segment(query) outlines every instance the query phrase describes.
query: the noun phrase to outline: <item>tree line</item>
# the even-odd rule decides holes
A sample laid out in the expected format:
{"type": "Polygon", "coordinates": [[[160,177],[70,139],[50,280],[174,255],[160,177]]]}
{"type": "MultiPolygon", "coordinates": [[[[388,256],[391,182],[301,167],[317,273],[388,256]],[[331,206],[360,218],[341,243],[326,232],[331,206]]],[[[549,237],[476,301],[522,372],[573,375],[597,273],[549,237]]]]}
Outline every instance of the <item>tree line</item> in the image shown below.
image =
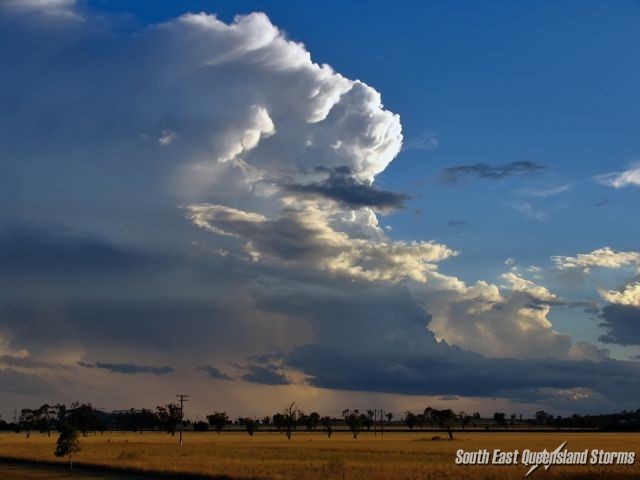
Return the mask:
{"type": "Polygon", "coordinates": [[[455,430],[469,428],[532,428],[593,429],[611,431],[640,431],[640,409],[611,414],[555,416],[542,410],[536,412],[534,417],[523,419],[522,414],[495,412],[491,418],[482,418],[478,412],[468,414],[463,411],[457,413],[450,409],[437,409],[429,406],[420,412],[406,411],[394,420],[394,413],[375,410],[344,409],[340,416],[324,416],[315,411],[306,414],[296,403],[291,403],[275,414],[260,418],[248,417],[230,418],[225,411],[214,411],[201,420],[192,421],[184,418],[183,412],[177,403],[169,403],[152,409],[135,409],[107,412],[94,408],[90,403],[82,404],[76,402],[67,407],[61,404],[51,405],[46,404],[34,409],[24,408],[12,423],[0,419],[0,430],[11,430],[24,433],[28,439],[35,430],[48,435],[70,428],[84,435],[116,430],[142,433],[146,431],[164,431],[173,436],[181,425],[195,431],[212,431],[219,434],[226,430],[244,429],[251,436],[261,429],[282,432],[289,440],[295,431],[320,431],[330,437],[336,428],[350,431],[355,440],[363,430],[384,434],[385,429],[393,428],[394,430],[437,429],[447,432],[451,440],[455,430]]]}

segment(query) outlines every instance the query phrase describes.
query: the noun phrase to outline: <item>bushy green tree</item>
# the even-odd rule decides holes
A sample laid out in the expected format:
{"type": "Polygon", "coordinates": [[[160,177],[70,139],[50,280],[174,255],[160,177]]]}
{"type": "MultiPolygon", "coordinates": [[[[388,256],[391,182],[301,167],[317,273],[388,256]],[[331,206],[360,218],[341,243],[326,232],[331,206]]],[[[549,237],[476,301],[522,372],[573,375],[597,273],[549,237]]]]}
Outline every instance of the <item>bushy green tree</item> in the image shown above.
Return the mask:
{"type": "Polygon", "coordinates": [[[56,447],[54,453],[57,457],[68,457],[69,459],[70,470],[73,471],[73,455],[81,451],[78,435],[78,432],[73,425],[66,422],[60,426],[60,433],[56,443],[56,447]]]}

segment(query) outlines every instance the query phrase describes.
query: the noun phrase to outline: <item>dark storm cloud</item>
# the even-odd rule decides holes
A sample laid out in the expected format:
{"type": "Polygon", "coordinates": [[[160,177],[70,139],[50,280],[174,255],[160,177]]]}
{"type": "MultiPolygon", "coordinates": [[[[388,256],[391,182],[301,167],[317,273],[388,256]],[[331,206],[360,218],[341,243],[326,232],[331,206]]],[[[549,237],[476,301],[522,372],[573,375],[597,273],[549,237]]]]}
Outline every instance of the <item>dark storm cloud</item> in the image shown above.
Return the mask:
{"type": "Polygon", "coordinates": [[[268,385],[289,385],[290,383],[289,379],[280,370],[277,366],[271,365],[264,366],[255,364],[251,364],[244,367],[248,372],[242,376],[242,379],[249,382],[268,385]]]}
{"type": "Polygon", "coordinates": [[[333,169],[316,168],[315,171],[330,174],[324,181],[307,184],[291,184],[283,186],[285,190],[291,192],[307,196],[318,196],[330,199],[340,203],[349,208],[371,207],[376,210],[393,210],[403,208],[404,202],[410,199],[409,195],[392,192],[378,189],[371,185],[357,181],[351,175],[351,171],[346,167],[337,167],[333,169]]]}
{"type": "Polygon", "coordinates": [[[58,225],[44,225],[22,224],[20,225],[6,225],[0,228],[0,263],[4,272],[23,276],[31,272],[44,273],[65,272],[81,270],[86,271],[126,269],[152,263],[149,255],[130,249],[120,248],[101,238],[79,233],[71,229],[58,225]]]}
{"type": "Polygon", "coordinates": [[[174,369],[169,366],[163,366],[159,367],[155,366],[147,366],[130,363],[111,363],[97,362],[92,366],[83,362],[79,362],[79,365],[87,367],[87,366],[100,369],[104,369],[114,373],[133,374],[150,373],[162,375],[173,373],[174,369]]]}
{"type": "Polygon", "coordinates": [[[597,302],[593,301],[585,301],[581,300],[579,301],[574,301],[567,304],[568,307],[573,308],[581,309],[584,313],[593,314],[600,314],[600,307],[597,302]]]}
{"type": "Polygon", "coordinates": [[[640,363],[606,360],[601,362],[542,359],[487,358],[452,347],[444,347],[439,353],[419,355],[350,354],[339,352],[320,345],[307,345],[296,349],[287,357],[285,364],[302,372],[309,376],[309,382],[315,387],[417,395],[449,395],[491,397],[498,396],[526,401],[534,400],[539,390],[585,388],[604,394],[614,391],[620,392],[619,399],[630,399],[640,393],[640,363]]]}
{"type": "Polygon", "coordinates": [[[209,377],[213,379],[229,380],[233,380],[233,378],[227,375],[222,372],[216,367],[205,365],[203,366],[199,366],[198,369],[199,370],[206,372],[209,377]]]}
{"type": "Polygon", "coordinates": [[[135,352],[136,347],[162,348],[165,353],[181,350],[188,344],[194,350],[208,348],[214,335],[228,346],[225,351],[233,350],[234,339],[247,338],[246,330],[253,317],[233,300],[240,290],[239,284],[250,274],[248,269],[239,270],[226,259],[196,251],[181,256],[152,250],[142,253],[127,244],[115,245],[106,240],[56,225],[22,225],[0,226],[0,328],[14,348],[27,350],[36,355],[49,348],[62,349],[73,345],[89,349],[102,348],[107,351],[112,341],[135,352]]]}
{"type": "Polygon", "coordinates": [[[461,180],[468,177],[475,177],[492,180],[501,180],[513,176],[532,174],[543,172],[549,167],[529,161],[517,161],[502,165],[492,165],[484,163],[478,163],[471,165],[463,165],[446,168],[442,173],[442,181],[449,184],[456,183],[461,180]]]}
{"type": "Polygon", "coordinates": [[[601,317],[604,321],[599,325],[608,331],[599,337],[602,342],[618,344],[627,346],[632,345],[640,345],[640,308],[632,306],[612,304],[602,308],[601,317]]]}
{"type": "Polygon", "coordinates": [[[16,348],[28,347],[30,351],[37,351],[43,348],[70,345],[83,345],[90,349],[108,342],[115,342],[122,348],[129,348],[133,351],[140,347],[160,348],[166,353],[180,352],[187,345],[193,350],[210,346],[213,337],[223,345],[217,348],[226,352],[233,348],[233,339],[245,338],[251,318],[241,318],[241,313],[222,303],[220,299],[196,299],[177,294],[178,298],[125,299],[121,298],[90,301],[73,299],[66,300],[61,307],[58,303],[38,305],[34,299],[31,304],[19,303],[0,304],[0,324],[12,334],[16,348]],[[49,326],[53,321],[56,326],[53,330],[49,326]]]}
{"type": "Polygon", "coordinates": [[[284,357],[285,354],[280,349],[276,348],[273,353],[260,354],[256,355],[251,355],[246,359],[252,363],[263,364],[270,364],[276,361],[281,361],[284,357]]]}
{"type": "Polygon", "coordinates": [[[4,355],[0,355],[0,364],[13,367],[18,367],[28,369],[40,368],[55,369],[67,368],[66,366],[52,362],[48,362],[32,358],[28,356],[20,357],[21,356],[4,355]]]}
{"type": "Polygon", "coordinates": [[[420,307],[403,286],[375,285],[345,281],[334,284],[339,291],[318,288],[311,295],[302,291],[293,290],[291,294],[277,295],[266,291],[264,296],[255,291],[256,307],[263,311],[289,315],[308,321],[318,342],[332,347],[340,351],[372,351],[376,350],[392,352],[416,348],[428,348],[437,347],[433,334],[424,327],[430,322],[430,315],[420,307]]]}
{"type": "MultiPolygon", "coordinates": [[[[599,408],[612,402],[631,404],[640,392],[640,363],[605,360],[600,362],[539,358],[535,359],[491,358],[437,341],[425,326],[430,323],[429,305],[419,306],[404,286],[381,287],[344,284],[339,293],[318,292],[312,297],[296,294],[264,297],[256,305],[262,309],[275,312],[289,311],[293,315],[307,319],[315,335],[316,342],[293,349],[282,361],[283,368],[296,370],[307,376],[309,384],[320,388],[414,395],[501,397],[524,402],[545,401],[549,406],[572,401],[570,395],[572,389],[589,389],[595,392],[591,398],[580,397],[582,402],[574,408],[599,408]],[[617,391],[615,399],[610,395],[613,391],[617,391]]],[[[529,307],[539,307],[546,304],[521,293],[529,307]]],[[[504,308],[499,303],[494,308],[504,308]]],[[[469,307],[463,302],[464,311],[469,307]]]]}
{"type": "Polygon", "coordinates": [[[31,374],[22,373],[11,368],[0,368],[0,393],[11,394],[26,394],[30,395],[47,394],[51,394],[57,390],[56,385],[45,378],[31,374]]]}

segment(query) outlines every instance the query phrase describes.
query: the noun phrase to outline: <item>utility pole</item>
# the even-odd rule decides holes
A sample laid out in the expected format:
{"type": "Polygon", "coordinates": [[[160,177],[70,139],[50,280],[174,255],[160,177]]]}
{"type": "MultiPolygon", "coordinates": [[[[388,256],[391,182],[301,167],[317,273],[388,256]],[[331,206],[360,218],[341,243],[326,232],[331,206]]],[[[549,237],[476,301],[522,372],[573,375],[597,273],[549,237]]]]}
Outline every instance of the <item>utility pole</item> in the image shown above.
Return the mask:
{"type": "Polygon", "coordinates": [[[374,408],[373,428],[374,426],[374,436],[377,436],[377,416],[378,410],[374,408]]]}
{"type": "Polygon", "coordinates": [[[183,444],[183,420],[184,402],[189,401],[186,399],[190,396],[189,395],[183,394],[177,394],[176,397],[179,398],[180,402],[180,407],[179,440],[179,445],[182,446],[183,444]]]}

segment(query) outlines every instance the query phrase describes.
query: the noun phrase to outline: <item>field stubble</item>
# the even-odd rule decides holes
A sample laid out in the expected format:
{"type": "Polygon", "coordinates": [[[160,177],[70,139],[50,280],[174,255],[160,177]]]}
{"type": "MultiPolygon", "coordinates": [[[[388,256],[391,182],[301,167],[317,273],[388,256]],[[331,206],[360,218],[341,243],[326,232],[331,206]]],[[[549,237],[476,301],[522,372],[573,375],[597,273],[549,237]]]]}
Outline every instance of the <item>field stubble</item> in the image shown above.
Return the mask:
{"type": "MultiPolygon", "coordinates": [[[[523,478],[527,468],[521,465],[507,466],[459,466],[454,463],[456,450],[500,449],[510,451],[515,449],[552,450],[566,440],[569,450],[600,449],[614,451],[634,451],[640,455],[640,434],[578,433],[491,433],[459,432],[455,441],[433,441],[434,432],[414,433],[387,433],[383,437],[364,432],[355,440],[347,433],[335,433],[330,439],[320,433],[295,433],[289,442],[283,434],[262,432],[252,437],[238,432],[216,433],[186,433],[183,447],[177,446],[177,438],[163,433],[110,433],[81,437],[82,451],[74,458],[77,464],[125,468],[141,471],[193,473],[207,475],[226,475],[233,478],[253,478],[287,480],[355,480],[482,479],[523,478]]],[[[42,461],[62,461],[53,456],[56,435],[33,434],[27,441],[24,434],[0,434],[0,456],[42,461]]],[[[638,463],[630,466],[553,466],[547,471],[541,468],[528,478],[623,479],[640,478],[638,463]]]]}

